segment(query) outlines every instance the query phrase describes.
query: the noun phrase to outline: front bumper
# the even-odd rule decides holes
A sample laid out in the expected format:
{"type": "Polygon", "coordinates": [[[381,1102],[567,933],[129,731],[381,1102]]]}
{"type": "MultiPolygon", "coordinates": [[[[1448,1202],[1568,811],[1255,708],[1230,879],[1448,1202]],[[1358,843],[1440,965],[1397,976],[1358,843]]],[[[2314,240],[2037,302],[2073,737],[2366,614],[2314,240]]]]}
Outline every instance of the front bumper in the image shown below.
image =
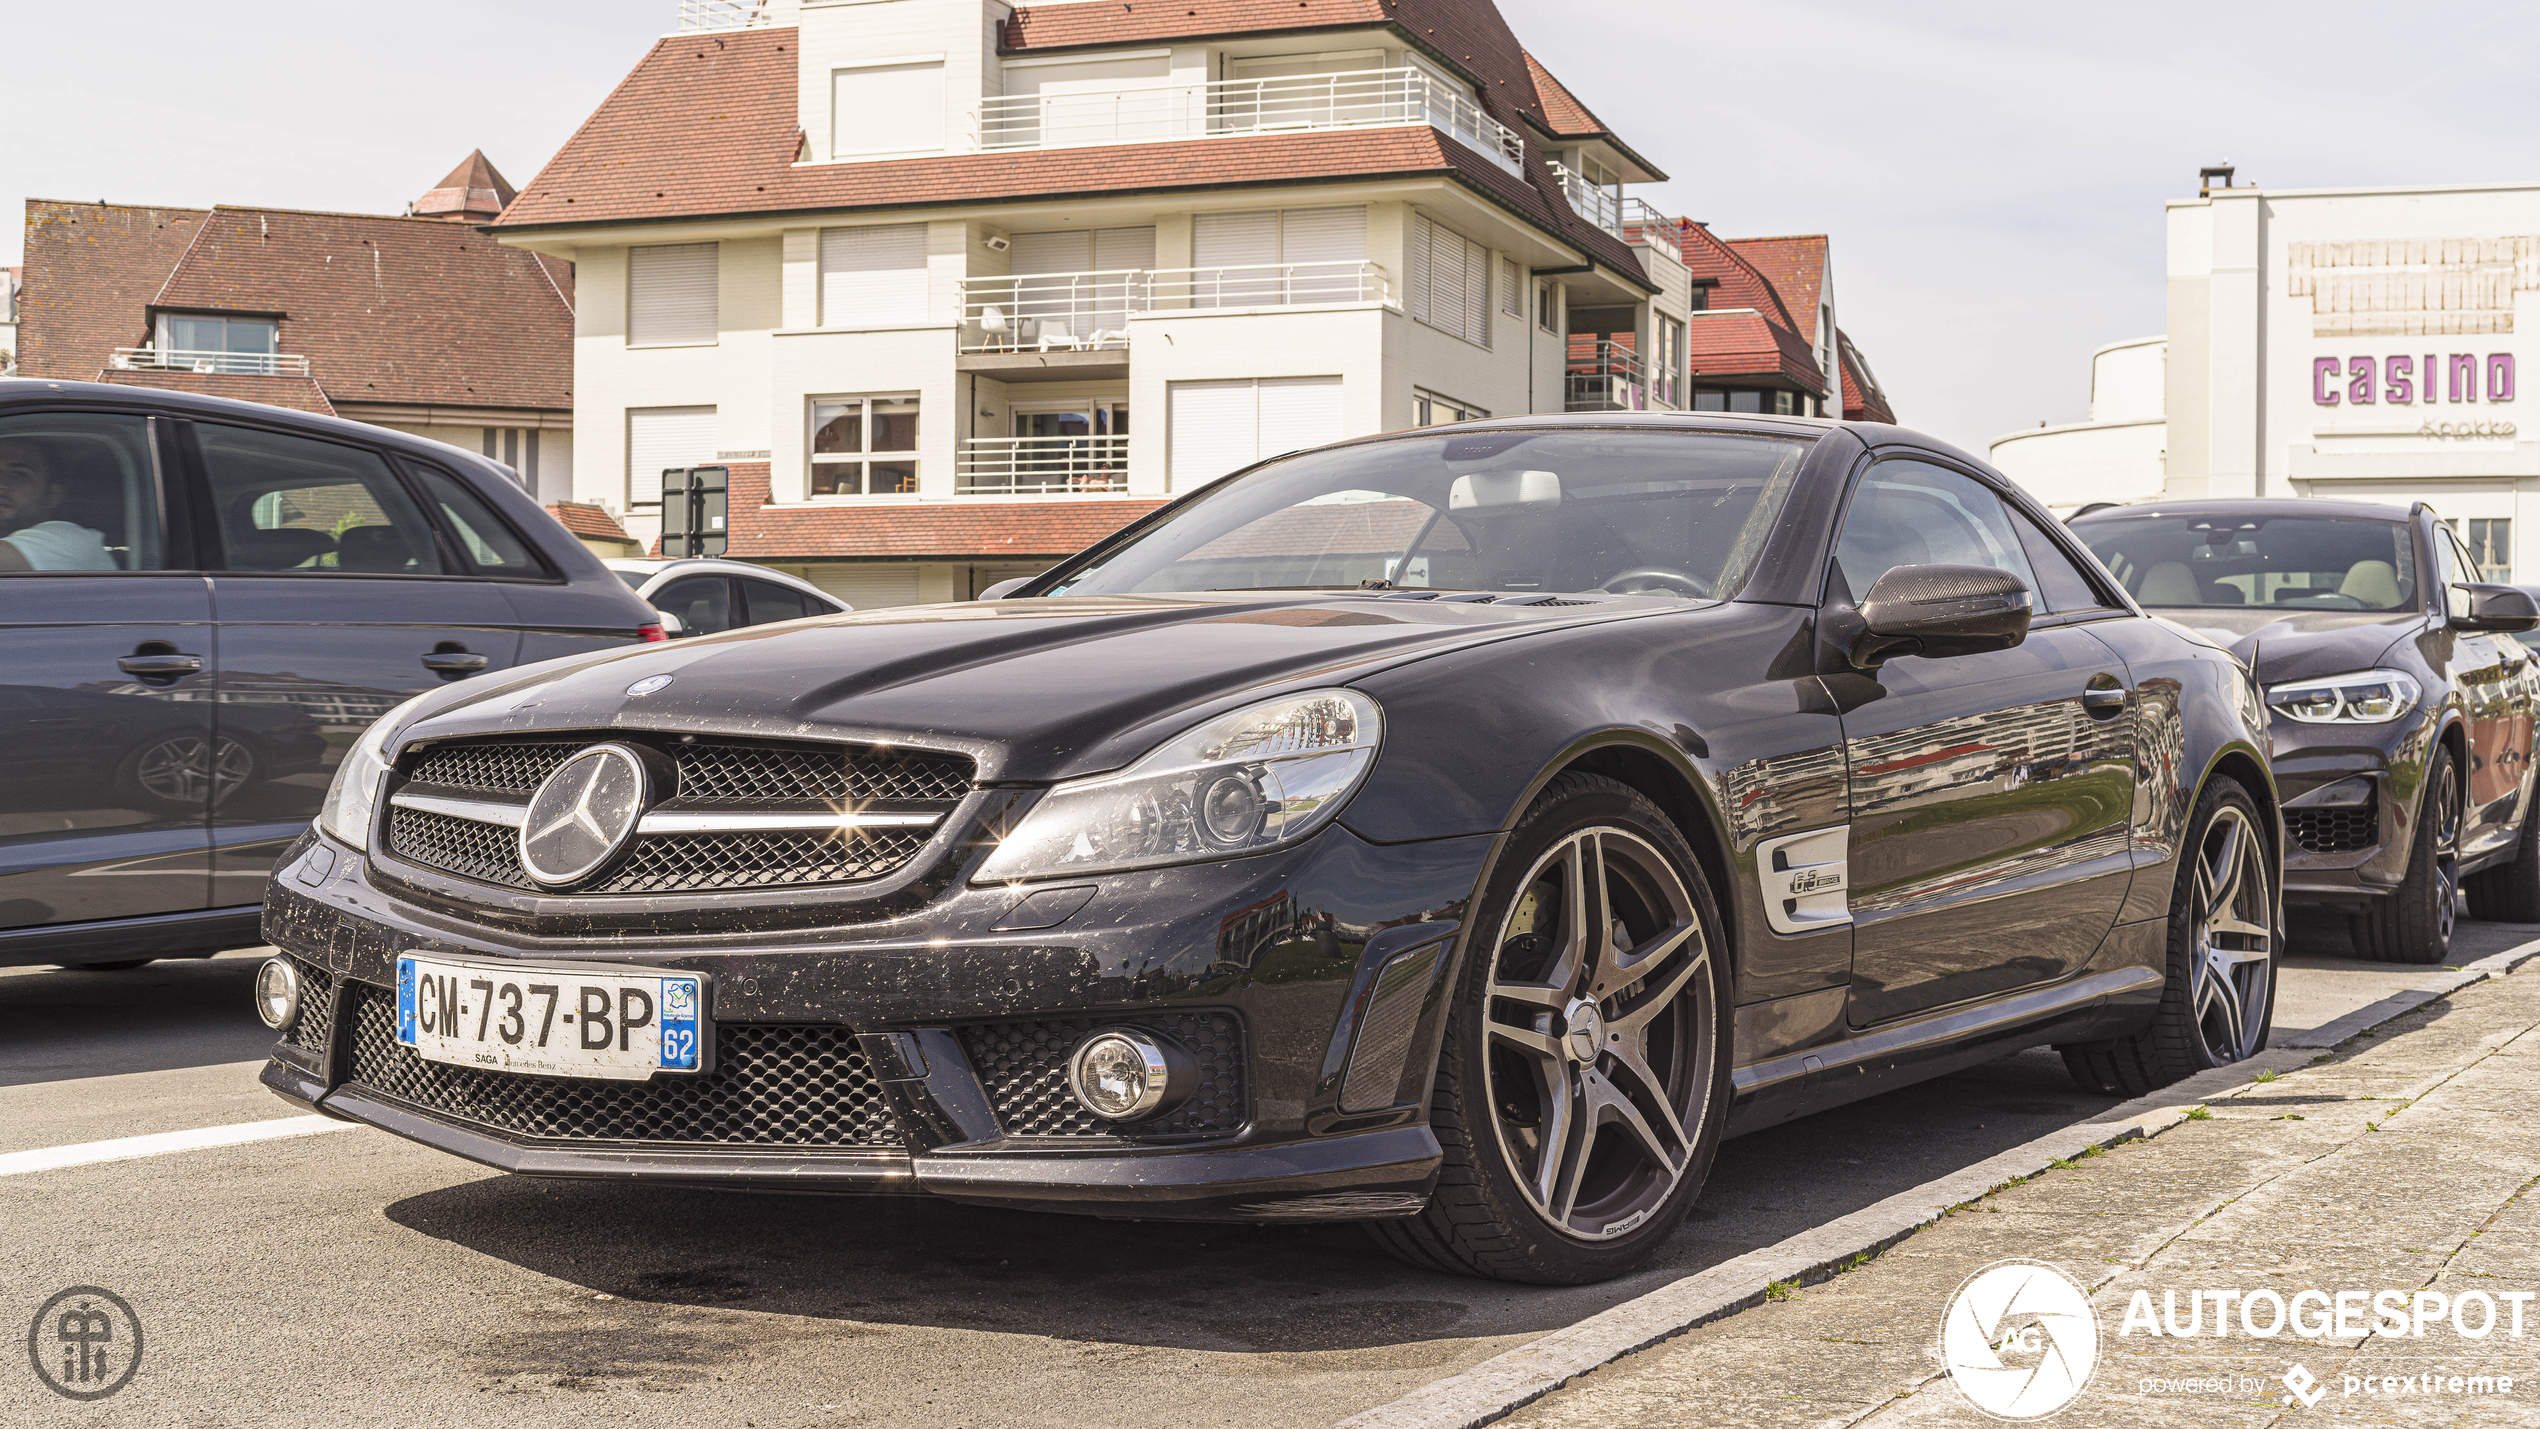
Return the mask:
{"type": "Polygon", "coordinates": [[[286,1099],[514,1173],[784,1190],[936,1195],[976,1203],[1156,1219],[1352,1219],[1417,1212],[1440,1159],[1424,1106],[1445,999],[1436,997],[1489,837],[1373,846],[1336,825],[1296,849],[1258,858],[1102,878],[1082,909],[1052,929],[1000,933],[1019,892],[956,888],[909,916],[854,927],[534,940],[411,901],[360,856],[311,834],[279,865],[266,908],[266,935],[324,985],[265,1068],[264,1083],[286,1099]],[[709,1081],[602,1084],[422,1065],[383,1028],[396,955],[412,950],[457,957],[656,965],[708,974],[723,1053],[709,1081]],[[1097,1124],[1067,1097],[1051,1063],[1086,1027],[1140,1025],[1201,1047],[1209,1075],[1186,1109],[1125,1130],[1097,1124]]]}
{"type": "Polygon", "coordinates": [[[2306,725],[2274,715],[2272,722],[2272,766],[2285,807],[2288,838],[2284,863],[2285,896],[2290,902],[2352,905],[2384,895],[2404,878],[2413,845],[2415,811],[2434,723],[2420,713],[2388,726],[2306,725]],[[2302,796],[2354,777],[2373,785],[2373,801],[2367,810],[2329,814],[2299,807],[2302,796]]]}

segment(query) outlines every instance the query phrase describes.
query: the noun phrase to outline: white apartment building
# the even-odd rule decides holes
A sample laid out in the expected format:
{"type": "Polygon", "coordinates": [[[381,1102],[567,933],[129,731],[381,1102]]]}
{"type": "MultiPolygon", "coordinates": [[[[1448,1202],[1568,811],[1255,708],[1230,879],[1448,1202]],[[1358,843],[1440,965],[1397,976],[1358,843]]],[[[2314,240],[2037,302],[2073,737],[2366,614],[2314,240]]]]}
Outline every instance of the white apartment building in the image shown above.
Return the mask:
{"type": "Polygon", "coordinates": [[[1038,569],[1178,494],[1263,457],[1350,436],[1461,418],[1584,409],[1689,407],[1686,333],[1700,292],[1685,267],[1685,229],[1626,193],[1663,176],[1527,56],[1488,0],[1003,4],[996,0],[690,0],[666,37],[492,228],[496,238],[576,265],[573,497],[606,507],[648,542],[658,530],[661,471],[712,463],[730,468],[731,555],[798,572],[862,606],[964,598],[997,579],[1038,569]]]}
{"type": "Polygon", "coordinates": [[[2006,434],[1991,441],[1988,454],[1994,465],[2049,507],[2065,514],[2099,502],[2123,504],[2161,497],[2165,482],[2167,339],[2158,335],[2108,344],[2092,353],[2089,418],[2081,423],[2046,425],[2006,434]]]}
{"type": "Polygon", "coordinates": [[[2229,168],[2216,166],[2200,196],[2170,202],[2167,212],[2168,330],[2158,414],[2161,439],[2161,482],[2145,490],[2139,452],[2123,490],[2103,497],[2092,489],[2092,462],[2116,435],[2087,427],[2008,435],[1993,446],[2004,469],[2039,491],[2086,492],[2085,500],[2300,495],[2431,505],[2458,530],[2489,580],[2540,572],[2540,433],[2520,430],[2519,373],[2525,336],[2540,328],[2540,184],[2282,190],[2232,184],[2229,168]]]}

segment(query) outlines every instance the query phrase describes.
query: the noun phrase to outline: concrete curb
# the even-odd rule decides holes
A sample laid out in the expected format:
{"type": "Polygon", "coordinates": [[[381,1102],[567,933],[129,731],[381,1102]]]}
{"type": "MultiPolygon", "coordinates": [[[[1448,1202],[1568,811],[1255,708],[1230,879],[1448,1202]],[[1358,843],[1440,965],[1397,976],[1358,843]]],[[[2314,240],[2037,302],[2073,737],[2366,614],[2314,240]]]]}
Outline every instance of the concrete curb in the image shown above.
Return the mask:
{"type": "Polygon", "coordinates": [[[2186,1121],[2192,1108],[2246,1089],[2257,1071],[2290,1069],[2314,1062],[2318,1049],[2331,1047],[2468,985],[2508,974],[2540,954],[2539,938],[2434,977],[2240,1063],[2209,1071],[1777,1243],[1742,1255],[1620,1304],[1342,1421],[1334,1429],[1477,1429],[1617,1359],[1763,1302],[1774,1283],[1808,1284],[1831,1278],[1855,1258],[1883,1251],[1957,1207],[2096,1148],[2160,1134],[2186,1121]]]}

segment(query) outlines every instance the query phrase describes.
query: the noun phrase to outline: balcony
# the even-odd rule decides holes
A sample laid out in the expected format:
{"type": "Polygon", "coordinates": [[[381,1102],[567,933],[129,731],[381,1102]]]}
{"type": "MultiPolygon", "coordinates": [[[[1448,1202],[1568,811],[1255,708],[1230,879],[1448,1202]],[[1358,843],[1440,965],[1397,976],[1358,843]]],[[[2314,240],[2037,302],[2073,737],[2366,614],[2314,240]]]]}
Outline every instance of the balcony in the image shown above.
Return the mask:
{"type": "Polygon", "coordinates": [[[1335,74],[1205,82],[1166,80],[1105,91],[997,97],[981,100],[975,132],[978,148],[988,151],[1070,148],[1258,134],[1371,129],[1426,123],[1475,150],[1510,174],[1522,176],[1523,140],[1516,131],[1492,119],[1450,82],[1423,67],[1405,66],[1335,74]]]}
{"type": "Polygon", "coordinates": [[[772,23],[768,10],[768,0],[678,0],[677,33],[728,31],[764,27],[772,23]]]}
{"type": "Polygon", "coordinates": [[[1595,185],[1557,161],[1547,162],[1547,167],[1558,183],[1568,204],[1576,214],[1617,238],[1624,238],[1624,201],[1614,189],[1595,185]]]}
{"type": "Polygon", "coordinates": [[[1602,338],[1589,346],[1574,346],[1566,367],[1566,410],[1572,412],[1625,411],[1645,410],[1650,406],[1648,385],[1634,350],[1602,338]]]}
{"type": "Polygon", "coordinates": [[[108,366],[114,370],[142,372],[177,372],[207,375],[259,375],[310,376],[310,360],[304,355],[269,353],[248,353],[142,347],[113,349],[108,366]]]}
{"type": "Polygon", "coordinates": [[[1683,248],[1683,226],[1678,220],[1665,216],[1638,198],[1627,198],[1621,201],[1619,236],[1628,243],[1662,248],[1681,264],[1686,262],[1683,248]]]}
{"type": "Polygon", "coordinates": [[[964,495],[1061,495],[1114,493],[1126,491],[1129,448],[1125,434],[1041,437],[968,439],[962,443],[956,466],[957,491],[964,495]]]}
{"type": "Polygon", "coordinates": [[[1134,316],[1156,312],[1290,307],[1394,301],[1386,269],[1372,261],[1356,260],[1172,270],[1129,270],[966,279],[962,284],[963,322],[957,339],[961,370],[990,373],[1011,380],[1114,377],[1126,373],[1129,320],[1134,316]]]}

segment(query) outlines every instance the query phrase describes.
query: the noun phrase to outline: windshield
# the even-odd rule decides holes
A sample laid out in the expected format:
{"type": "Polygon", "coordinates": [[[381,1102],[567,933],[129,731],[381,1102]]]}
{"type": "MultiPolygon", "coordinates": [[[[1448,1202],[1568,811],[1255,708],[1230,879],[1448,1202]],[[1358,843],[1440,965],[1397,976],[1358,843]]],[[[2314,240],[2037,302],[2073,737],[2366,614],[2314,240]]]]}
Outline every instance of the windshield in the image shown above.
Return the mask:
{"type": "Polygon", "coordinates": [[[624,571],[615,572],[622,581],[630,588],[640,593],[644,583],[650,578],[647,573],[624,571]]]}
{"type": "Polygon", "coordinates": [[[1611,591],[1702,598],[1732,594],[1743,582],[1785,500],[1808,443],[1787,438],[1665,431],[1521,430],[1446,435],[1308,453],[1233,479],[1193,500],[1164,522],[1089,566],[1061,570],[1044,594],[1356,587],[1377,579],[1399,587],[1505,592],[1611,591]]]}
{"type": "Polygon", "coordinates": [[[2072,526],[2143,607],[2155,608],[2215,606],[2366,611],[2413,610],[2417,602],[2413,556],[2406,522],[2397,520],[2222,514],[2092,518],[2072,526]]]}

